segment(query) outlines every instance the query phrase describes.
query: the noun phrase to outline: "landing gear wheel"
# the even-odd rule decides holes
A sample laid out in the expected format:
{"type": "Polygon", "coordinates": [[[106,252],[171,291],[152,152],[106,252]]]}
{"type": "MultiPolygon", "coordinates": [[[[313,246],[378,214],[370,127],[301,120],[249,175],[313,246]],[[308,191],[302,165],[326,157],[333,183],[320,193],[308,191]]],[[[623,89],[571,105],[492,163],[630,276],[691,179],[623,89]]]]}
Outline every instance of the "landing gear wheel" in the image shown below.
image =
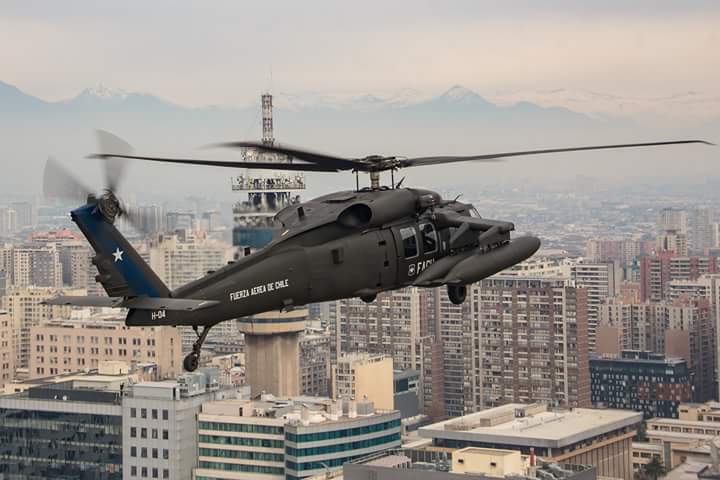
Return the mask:
{"type": "Polygon", "coordinates": [[[467,293],[467,289],[465,285],[448,285],[447,288],[448,297],[452,303],[457,305],[461,304],[465,301],[467,293]]]}
{"type": "Polygon", "coordinates": [[[202,345],[206,338],[210,330],[213,325],[204,326],[202,332],[198,334],[198,325],[192,327],[198,338],[192,346],[192,352],[185,357],[183,361],[183,366],[186,371],[190,372],[195,371],[198,367],[202,345]]]}
{"type": "Polygon", "coordinates": [[[184,358],[183,365],[184,369],[189,372],[193,372],[198,368],[199,364],[199,356],[194,353],[190,353],[184,358]]]}
{"type": "Polygon", "coordinates": [[[360,298],[363,302],[367,303],[371,303],[375,301],[376,297],[376,294],[371,294],[373,295],[366,295],[360,296],[360,298]]]}

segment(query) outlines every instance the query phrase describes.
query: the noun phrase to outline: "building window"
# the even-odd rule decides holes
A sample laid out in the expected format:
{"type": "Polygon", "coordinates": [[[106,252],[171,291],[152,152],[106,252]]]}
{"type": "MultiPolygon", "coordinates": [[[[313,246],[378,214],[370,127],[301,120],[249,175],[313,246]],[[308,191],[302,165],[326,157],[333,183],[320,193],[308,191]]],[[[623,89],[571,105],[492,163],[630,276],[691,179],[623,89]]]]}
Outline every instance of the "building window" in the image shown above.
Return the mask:
{"type": "Polygon", "coordinates": [[[152,458],[157,459],[158,457],[158,450],[157,448],[153,448],[152,451],[152,458]]]}
{"type": "Polygon", "coordinates": [[[130,414],[131,418],[136,418],[137,412],[136,413],[136,408],[131,408],[130,410],[130,414]]]}
{"type": "Polygon", "coordinates": [[[145,439],[146,437],[147,439],[147,428],[141,428],[141,438],[145,439]]]}
{"type": "Polygon", "coordinates": [[[152,478],[158,478],[158,469],[156,468],[152,468],[152,478]]]}
{"type": "Polygon", "coordinates": [[[147,409],[145,408],[141,408],[141,418],[146,419],[147,417],[147,409]]]}
{"type": "Polygon", "coordinates": [[[141,470],[141,477],[143,478],[147,478],[147,467],[142,467],[141,470]]]}
{"type": "Polygon", "coordinates": [[[168,460],[169,458],[169,450],[167,449],[163,449],[163,459],[168,460]]]}
{"type": "Polygon", "coordinates": [[[156,409],[152,409],[151,412],[152,419],[157,420],[158,418],[158,410],[156,409]]]}
{"type": "Polygon", "coordinates": [[[137,467],[135,466],[131,466],[131,476],[137,476],[137,467]]]}
{"type": "Polygon", "coordinates": [[[146,447],[142,447],[141,450],[141,457],[143,458],[147,458],[147,449],[146,447]]]}
{"type": "Polygon", "coordinates": [[[169,438],[169,431],[164,429],[162,433],[162,439],[164,440],[168,440],[169,438]]]}
{"type": "Polygon", "coordinates": [[[130,456],[132,457],[136,457],[137,455],[137,450],[135,446],[131,446],[130,451],[130,456]]]}
{"type": "Polygon", "coordinates": [[[132,438],[136,438],[137,434],[137,432],[136,427],[131,427],[130,432],[131,439],[132,438]]]}
{"type": "Polygon", "coordinates": [[[168,420],[168,411],[167,409],[163,409],[162,412],[162,419],[164,420],[168,420]]]}
{"type": "Polygon", "coordinates": [[[167,469],[163,469],[163,479],[168,479],[169,477],[169,470],[167,469]]]}
{"type": "Polygon", "coordinates": [[[152,439],[158,439],[158,429],[152,429],[151,433],[152,439]]]}

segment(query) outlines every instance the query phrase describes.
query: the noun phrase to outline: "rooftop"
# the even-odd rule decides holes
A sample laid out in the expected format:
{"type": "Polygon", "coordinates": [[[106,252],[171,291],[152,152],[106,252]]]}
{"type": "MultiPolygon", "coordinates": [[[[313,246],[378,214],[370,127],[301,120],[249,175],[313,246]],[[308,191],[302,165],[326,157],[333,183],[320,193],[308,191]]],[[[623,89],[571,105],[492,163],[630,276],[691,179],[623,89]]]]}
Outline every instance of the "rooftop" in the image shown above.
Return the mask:
{"type": "Polygon", "coordinates": [[[556,448],[573,444],[590,438],[637,424],[642,421],[642,413],[623,410],[578,408],[570,410],[562,410],[548,411],[544,405],[534,404],[509,404],[419,428],[420,437],[433,438],[440,438],[523,446],[536,446],[556,448]]]}

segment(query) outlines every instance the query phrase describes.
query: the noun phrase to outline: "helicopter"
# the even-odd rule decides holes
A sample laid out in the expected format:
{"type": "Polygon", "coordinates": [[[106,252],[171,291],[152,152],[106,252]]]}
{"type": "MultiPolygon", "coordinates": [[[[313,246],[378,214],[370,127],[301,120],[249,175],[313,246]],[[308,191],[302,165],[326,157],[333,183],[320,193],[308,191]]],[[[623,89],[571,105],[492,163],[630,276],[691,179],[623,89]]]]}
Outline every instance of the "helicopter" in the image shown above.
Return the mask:
{"type": "Polygon", "coordinates": [[[192,326],[197,336],[191,352],[183,359],[184,370],[193,371],[198,367],[201,348],[211,328],[221,322],[279,310],[287,311],[307,304],[356,297],[366,302],[374,301],[378,293],[408,287],[445,287],[452,304],[464,303],[469,285],[506,269],[534,255],[542,241],[534,236],[511,237],[515,227],[512,222],[482,218],[471,204],[445,199],[433,191],[394,184],[394,172],[404,168],[459,162],[492,162],[511,157],[564,152],[703,143],[702,139],[545,149],[465,156],[436,156],[411,158],[375,155],[358,158],[345,158],[294,147],[258,142],[230,142],[219,146],[284,156],[288,162],[236,161],[166,158],[134,155],[130,145],[108,132],[98,131],[101,153],[91,156],[105,160],[106,189],[99,194],[92,194],[58,164],[48,161],[44,175],[44,189],[48,196],[85,197],[85,204],[71,211],[71,216],[96,253],[91,260],[99,272],[96,278],[109,297],[62,296],[47,300],[47,304],[125,308],[127,326],[192,326]],[[115,194],[123,163],[128,159],[219,167],[321,172],[353,171],[356,177],[356,188],[289,205],[274,216],[280,231],[267,246],[244,256],[196,280],[171,291],[153,271],[113,224],[123,215],[133,224],[140,223],[136,215],[123,206],[115,194]],[[369,173],[371,186],[360,188],[359,173],[369,173]],[[390,171],[393,184],[380,185],[380,173],[390,171]]]}

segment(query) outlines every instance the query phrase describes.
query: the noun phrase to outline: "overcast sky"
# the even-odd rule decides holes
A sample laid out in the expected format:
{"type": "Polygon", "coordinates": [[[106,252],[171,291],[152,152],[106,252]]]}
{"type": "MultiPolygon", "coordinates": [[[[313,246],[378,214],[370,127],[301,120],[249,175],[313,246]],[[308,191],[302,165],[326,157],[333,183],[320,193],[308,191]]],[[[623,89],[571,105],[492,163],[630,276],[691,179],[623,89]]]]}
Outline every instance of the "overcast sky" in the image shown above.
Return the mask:
{"type": "Polygon", "coordinates": [[[0,0],[0,79],[50,101],[72,97],[85,87],[101,83],[110,87],[150,92],[184,105],[243,104],[256,100],[258,90],[270,88],[277,92],[379,92],[405,88],[435,93],[460,83],[486,95],[551,88],[585,89],[621,95],[653,96],[693,91],[720,94],[720,1],[613,0],[555,1],[365,1],[361,2],[317,1],[256,2],[240,1],[124,1],[120,2],[0,0]]]}

